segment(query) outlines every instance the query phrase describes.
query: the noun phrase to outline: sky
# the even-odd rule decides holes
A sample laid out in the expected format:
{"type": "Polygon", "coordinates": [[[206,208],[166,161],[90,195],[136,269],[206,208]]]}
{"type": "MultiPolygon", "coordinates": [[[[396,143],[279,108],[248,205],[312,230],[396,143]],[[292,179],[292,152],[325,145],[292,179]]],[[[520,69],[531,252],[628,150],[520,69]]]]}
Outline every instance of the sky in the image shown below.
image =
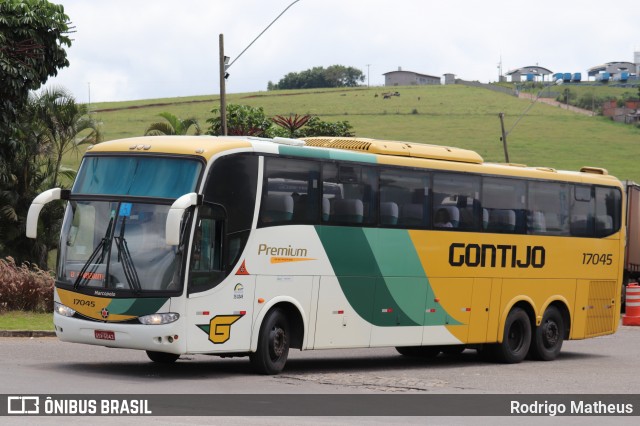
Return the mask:
{"type": "Polygon", "coordinates": [[[578,2],[535,2],[490,0],[298,0],[240,56],[241,52],[294,0],[48,0],[53,3],[62,4],[74,27],[73,44],[67,50],[70,66],[62,69],[46,85],[67,88],[79,102],[101,102],[219,94],[219,35],[224,33],[224,52],[234,63],[228,70],[227,93],[266,91],[269,80],[276,83],[289,72],[299,72],[317,66],[345,65],[360,69],[366,77],[364,84],[384,85],[384,73],[401,69],[436,76],[451,73],[462,80],[497,81],[501,63],[503,73],[522,66],[536,65],[558,72],[585,72],[590,67],[613,61],[634,62],[634,51],[640,51],[640,8],[636,0],[616,0],[615,5],[597,0],[582,0],[578,2]]]}

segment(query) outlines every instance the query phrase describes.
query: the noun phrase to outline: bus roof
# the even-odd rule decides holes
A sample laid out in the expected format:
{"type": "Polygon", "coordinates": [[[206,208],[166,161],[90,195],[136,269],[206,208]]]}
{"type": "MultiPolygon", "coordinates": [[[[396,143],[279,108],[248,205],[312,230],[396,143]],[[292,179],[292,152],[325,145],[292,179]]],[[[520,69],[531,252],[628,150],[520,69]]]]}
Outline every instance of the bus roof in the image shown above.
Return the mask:
{"type": "Polygon", "coordinates": [[[476,152],[464,149],[411,142],[391,141],[366,138],[314,137],[295,140],[278,138],[272,139],[242,136],[148,136],[103,142],[89,147],[88,153],[102,152],[100,153],[115,152],[173,154],[199,156],[208,161],[216,154],[231,150],[244,150],[282,155],[394,165],[399,166],[491,174],[563,181],[599,183],[620,186],[620,180],[608,174],[605,169],[594,167],[584,167],[577,171],[563,171],[545,167],[529,167],[519,164],[488,163],[476,152]]]}

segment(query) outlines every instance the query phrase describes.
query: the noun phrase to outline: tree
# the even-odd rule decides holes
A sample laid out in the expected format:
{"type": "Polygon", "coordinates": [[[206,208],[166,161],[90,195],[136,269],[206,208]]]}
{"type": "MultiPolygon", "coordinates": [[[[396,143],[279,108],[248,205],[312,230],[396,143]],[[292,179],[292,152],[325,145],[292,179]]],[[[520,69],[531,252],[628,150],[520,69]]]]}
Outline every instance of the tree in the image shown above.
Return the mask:
{"type": "Polygon", "coordinates": [[[196,118],[188,118],[183,120],[168,112],[157,114],[166,120],[166,122],[156,122],[149,125],[145,132],[145,136],[170,135],[186,135],[191,127],[194,127],[196,136],[201,134],[201,130],[196,118]]]}
{"type": "Polygon", "coordinates": [[[365,77],[361,70],[351,67],[346,67],[342,65],[332,65],[326,69],[323,67],[316,67],[303,71],[299,73],[293,72],[287,74],[276,84],[269,82],[267,89],[270,90],[295,89],[324,88],[339,87],[353,87],[358,86],[359,82],[363,82],[365,77]]]}
{"type": "Polygon", "coordinates": [[[57,187],[62,183],[58,181],[58,175],[60,171],[63,157],[70,153],[79,153],[79,146],[98,143],[102,137],[99,122],[90,116],[87,105],[76,103],[75,98],[65,90],[61,88],[52,88],[44,91],[34,99],[36,116],[41,123],[43,130],[43,145],[49,154],[53,155],[54,163],[52,168],[51,187],[57,187]]]}
{"type": "Polygon", "coordinates": [[[0,183],[0,257],[12,255],[19,264],[25,261],[33,263],[44,269],[47,267],[47,253],[57,246],[63,206],[59,203],[48,204],[40,215],[39,225],[42,229],[36,241],[25,238],[25,223],[28,210],[33,198],[42,191],[55,187],[64,187],[74,179],[76,171],[62,166],[62,158],[66,154],[77,150],[80,145],[99,142],[101,136],[96,121],[88,116],[86,106],[76,104],[74,98],[61,89],[51,89],[39,94],[32,94],[22,108],[14,127],[11,156],[4,159],[5,171],[5,180],[0,183]]]}
{"type": "MultiPolygon", "coordinates": [[[[270,130],[272,123],[266,116],[262,107],[253,107],[245,105],[229,104],[227,107],[227,133],[230,135],[240,135],[266,137],[271,137],[270,130]]],[[[206,133],[210,135],[222,135],[222,130],[220,113],[218,108],[213,108],[211,111],[215,116],[206,120],[210,125],[206,133]]]]}
{"type": "Polygon", "coordinates": [[[348,121],[330,122],[322,121],[319,117],[315,116],[308,120],[305,127],[301,129],[298,137],[328,136],[349,137],[355,136],[355,134],[352,130],[352,127],[348,121]]]}
{"type": "Polygon", "coordinates": [[[63,6],[52,4],[45,0],[3,0],[0,4],[0,82],[0,144],[6,144],[11,135],[21,108],[26,104],[29,91],[38,89],[50,76],[56,75],[58,70],[69,65],[64,47],[72,45],[68,35],[69,31],[69,17],[65,15],[63,6]]]}

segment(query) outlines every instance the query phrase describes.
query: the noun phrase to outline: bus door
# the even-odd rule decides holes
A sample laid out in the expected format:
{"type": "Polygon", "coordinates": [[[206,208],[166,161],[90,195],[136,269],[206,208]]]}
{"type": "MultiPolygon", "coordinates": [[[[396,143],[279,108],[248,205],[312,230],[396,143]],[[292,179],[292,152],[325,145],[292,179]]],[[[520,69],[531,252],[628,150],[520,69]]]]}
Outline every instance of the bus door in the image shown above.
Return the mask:
{"type": "Polygon", "coordinates": [[[225,214],[220,206],[206,204],[198,209],[189,264],[187,290],[188,294],[187,309],[189,328],[187,347],[188,352],[247,351],[250,346],[255,288],[255,277],[243,273],[241,267],[237,272],[227,275],[225,271],[227,267],[225,259],[230,257],[224,246],[225,236],[225,214]]]}

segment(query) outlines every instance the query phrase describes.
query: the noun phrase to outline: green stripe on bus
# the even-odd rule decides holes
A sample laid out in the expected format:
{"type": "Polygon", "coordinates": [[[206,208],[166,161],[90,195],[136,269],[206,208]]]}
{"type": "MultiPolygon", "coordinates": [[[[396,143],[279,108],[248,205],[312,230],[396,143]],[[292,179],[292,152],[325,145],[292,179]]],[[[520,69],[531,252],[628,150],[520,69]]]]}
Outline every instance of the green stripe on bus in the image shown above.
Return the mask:
{"type": "Polygon", "coordinates": [[[439,304],[434,301],[436,297],[425,273],[412,241],[407,230],[394,229],[318,226],[316,229],[344,294],[355,311],[365,320],[376,326],[390,326],[457,325],[461,324],[445,312],[439,304]]]}
{"type": "Polygon", "coordinates": [[[167,302],[168,298],[139,298],[135,299],[131,298],[125,299],[112,299],[107,308],[111,314],[139,316],[156,313],[160,307],[161,307],[167,302]]]}
{"type": "Polygon", "coordinates": [[[348,151],[344,150],[318,149],[299,147],[284,145],[278,146],[279,154],[293,156],[320,159],[324,159],[370,163],[374,164],[377,163],[377,156],[372,154],[348,151]]]}

